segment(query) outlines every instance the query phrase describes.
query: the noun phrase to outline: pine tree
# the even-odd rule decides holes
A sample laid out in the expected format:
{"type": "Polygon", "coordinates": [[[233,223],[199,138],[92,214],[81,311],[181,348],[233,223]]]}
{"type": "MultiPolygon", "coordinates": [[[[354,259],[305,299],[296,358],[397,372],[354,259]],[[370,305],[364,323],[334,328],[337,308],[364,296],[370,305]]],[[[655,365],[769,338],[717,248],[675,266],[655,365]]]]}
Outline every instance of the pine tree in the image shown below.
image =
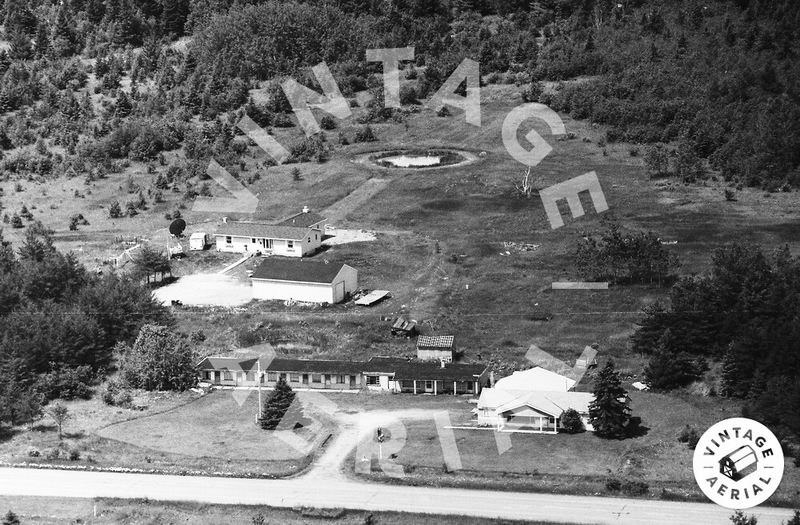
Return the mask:
{"type": "Polygon", "coordinates": [[[37,58],[41,58],[47,56],[51,49],[49,33],[46,23],[42,21],[38,24],[35,38],[34,55],[37,58]]]}
{"type": "Polygon", "coordinates": [[[259,419],[260,426],[264,429],[268,430],[272,430],[276,429],[294,401],[296,395],[283,377],[281,377],[270,395],[264,403],[262,413],[259,419]]]}
{"type": "Polygon", "coordinates": [[[76,38],[73,28],[74,21],[69,10],[68,4],[64,3],[60,8],[58,12],[53,32],[52,41],[53,50],[57,56],[64,57],[71,56],[77,51],[76,38]]]}
{"type": "Polygon", "coordinates": [[[186,0],[169,0],[164,2],[163,13],[162,19],[164,24],[164,29],[167,34],[179,37],[184,35],[184,28],[189,12],[189,2],[186,0]]]}
{"type": "Polygon", "coordinates": [[[16,514],[10,510],[3,517],[2,525],[20,525],[20,521],[16,514]]]}
{"type": "Polygon", "coordinates": [[[627,426],[630,420],[630,410],[627,400],[627,391],[622,387],[620,378],[613,361],[609,361],[599,373],[594,386],[594,398],[589,407],[590,422],[594,428],[595,434],[604,438],[622,438],[626,435],[627,426]]]}
{"type": "Polygon", "coordinates": [[[129,116],[132,110],[132,105],[129,98],[125,92],[119,89],[118,93],[118,97],[116,101],[115,116],[123,118],[129,116]]]}

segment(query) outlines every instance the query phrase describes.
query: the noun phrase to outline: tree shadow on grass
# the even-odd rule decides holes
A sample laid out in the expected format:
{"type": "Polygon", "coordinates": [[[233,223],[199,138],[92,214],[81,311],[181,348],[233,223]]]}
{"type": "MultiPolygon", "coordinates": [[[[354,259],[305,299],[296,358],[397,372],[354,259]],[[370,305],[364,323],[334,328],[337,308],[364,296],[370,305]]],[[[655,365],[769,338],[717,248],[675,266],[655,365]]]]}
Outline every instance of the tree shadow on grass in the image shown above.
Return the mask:
{"type": "Polygon", "coordinates": [[[82,431],[70,432],[62,432],[62,437],[65,439],[71,439],[75,440],[84,438],[86,434],[85,433],[85,432],[81,430],[82,431]]]}
{"type": "Polygon", "coordinates": [[[0,442],[4,442],[9,440],[19,433],[21,433],[19,429],[0,423],[0,442]]]}
{"type": "Polygon", "coordinates": [[[643,425],[640,417],[636,416],[631,417],[626,430],[626,437],[631,438],[642,437],[648,434],[650,428],[643,425]]]}

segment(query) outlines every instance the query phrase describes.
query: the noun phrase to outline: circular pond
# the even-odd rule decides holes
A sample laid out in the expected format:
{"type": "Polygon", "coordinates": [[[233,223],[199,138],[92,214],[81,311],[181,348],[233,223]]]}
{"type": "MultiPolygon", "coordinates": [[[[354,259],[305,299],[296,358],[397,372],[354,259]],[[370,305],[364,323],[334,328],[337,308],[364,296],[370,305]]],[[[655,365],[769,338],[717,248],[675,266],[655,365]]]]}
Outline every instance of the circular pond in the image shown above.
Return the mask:
{"type": "Polygon", "coordinates": [[[478,156],[467,151],[446,149],[432,149],[428,150],[416,149],[409,149],[405,150],[390,150],[363,154],[357,157],[355,161],[374,165],[384,168],[421,169],[429,169],[456,166],[470,163],[478,160],[478,156]]]}

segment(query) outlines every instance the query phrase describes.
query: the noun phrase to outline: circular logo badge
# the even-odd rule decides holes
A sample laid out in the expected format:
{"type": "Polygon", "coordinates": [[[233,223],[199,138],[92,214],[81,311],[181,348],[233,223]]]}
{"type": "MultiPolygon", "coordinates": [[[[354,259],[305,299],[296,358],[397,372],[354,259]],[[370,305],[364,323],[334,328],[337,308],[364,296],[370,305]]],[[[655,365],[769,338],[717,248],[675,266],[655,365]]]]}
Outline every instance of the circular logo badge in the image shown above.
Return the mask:
{"type": "Polygon", "coordinates": [[[717,423],[708,429],[699,440],[695,449],[693,459],[694,476],[699,486],[706,496],[714,502],[724,507],[736,510],[746,509],[759,505],[768,499],[778,487],[782,478],[784,467],[784,456],[780,445],[774,434],[761,423],[747,418],[730,418],[717,423]]]}

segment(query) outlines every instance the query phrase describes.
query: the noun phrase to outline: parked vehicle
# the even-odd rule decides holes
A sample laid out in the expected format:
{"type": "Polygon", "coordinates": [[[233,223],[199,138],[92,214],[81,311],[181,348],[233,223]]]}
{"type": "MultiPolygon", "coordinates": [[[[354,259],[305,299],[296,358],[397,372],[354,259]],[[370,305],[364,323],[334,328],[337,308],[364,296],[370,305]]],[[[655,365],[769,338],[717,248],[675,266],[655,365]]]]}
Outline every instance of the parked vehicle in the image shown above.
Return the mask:
{"type": "Polygon", "coordinates": [[[190,250],[195,251],[204,250],[212,244],[212,238],[211,234],[203,232],[196,232],[191,235],[189,240],[190,250]]]}

